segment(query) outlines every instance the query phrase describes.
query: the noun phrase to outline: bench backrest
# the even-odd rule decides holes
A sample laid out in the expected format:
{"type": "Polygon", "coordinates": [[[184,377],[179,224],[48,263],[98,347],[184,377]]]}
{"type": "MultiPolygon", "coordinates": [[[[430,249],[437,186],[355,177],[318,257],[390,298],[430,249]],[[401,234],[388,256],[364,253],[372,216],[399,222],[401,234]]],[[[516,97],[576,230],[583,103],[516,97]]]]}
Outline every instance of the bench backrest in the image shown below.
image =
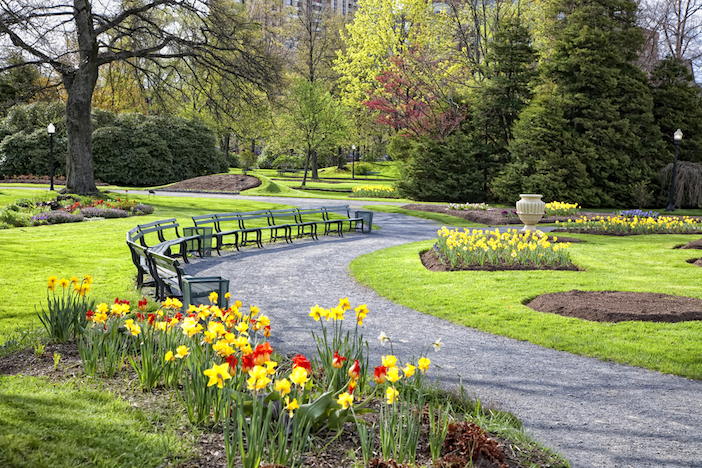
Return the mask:
{"type": "Polygon", "coordinates": [[[177,286],[178,291],[182,291],[182,278],[184,274],[183,268],[177,260],[173,258],[150,251],[147,253],[151,260],[151,264],[153,268],[154,277],[163,292],[168,287],[177,286]]]}
{"type": "Polygon", "coordinates": [[[328,220],[330,213],[335,213],[339,214],[344,215],[348,218],[350,218],[350,205],[341,205],[339,206],[330,206],[321,208],[325,211],[325,219],[328,220]]]}
{"type": "Polygon", "coordinates": [[[269,213],[268,222],[270,226],[278,226],[288,224],[294,224],[298,223],[298,214],[297,209],[293,208],[294,209],[290,209],[270,210],[269,213]]]}
{"type": "Polygon", "coordinates": [[[150,257],[148,255],[146,248],[132,241],[127,240],[127,244],[131,254],[132,258],[134,264],[137,269],[144,273],[152,274],[152,266],[150,257]]]}
{"type": "Polygon", "coordinates": [[[204,226],[208,224],[213,224],[216,231],[219,231],[217,218],[215,214],[210,214],[206,215],[201,215],[192,217],[193,222],[196,227],[204,226]]]}
{"type": "Polygon", "coordinates": [[[268,210],[261,210],[263,211],[246,212],[242,213],[238,213],[239,227],[241,229],[246,229],[252,227],[245,224],[249,221],[259,219],[266,219],[269,223],[270,211],[268,210]]]}
{"type": "Polygon", "coordinates": [[[143,235],[141,232],[139,227],[137,226],[127,232],[126,239],[128,243],[131,242],[133,243],[140,239],[143,235]]]}
{"type": "Polygon", "coordinates": [[[136,226],[140,232],[139,240],[144,247],[149,247],[145,239],[146,234],[156,233],[159,242],[164,242],[167,240],[163,232],[170,229],[174,229],[174,238],[181,237],[178,231],[179,224],[177,223],[175,218],[170,218],[136,226]]]}
{"type": "Polygon", "coordinates": [[[297,222],[301,223],[305,222],[314,221],[314,218],[316,217],[320,220],[326,220],[325,215],[325,210],[322,208],[307,208],[305,209],[297,209],[297,222]],[[314,216],[316,215],[321,215],[321,216],[314,216]]]}

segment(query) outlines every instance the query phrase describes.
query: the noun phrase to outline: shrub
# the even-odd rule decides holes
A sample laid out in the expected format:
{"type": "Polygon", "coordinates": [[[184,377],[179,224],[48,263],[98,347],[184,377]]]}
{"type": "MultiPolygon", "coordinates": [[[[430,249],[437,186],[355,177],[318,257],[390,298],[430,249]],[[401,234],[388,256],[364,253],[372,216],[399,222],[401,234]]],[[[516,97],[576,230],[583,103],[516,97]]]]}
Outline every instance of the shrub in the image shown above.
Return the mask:
{"type": "MultiPolygon", "coordinates": [[[[695,207],[702,206],[702,164],[685,161],[678,161],[676,172],[674,202],[675,207],[695,207]]],[[[669,192],[673,164],[671,162],[660,171],[664,181],[661,192],[667,199],[669,192]]]]}
{"type": "Polygon", "coordinates": [[[0,211],[0,222],[1,222],[9,226],[18,227],[24,227],[32,225],[32,220],[31,216],[25,213],[15,210],[6,208],[0,211]]]}
{"type": "Polygon", "coordinates": [[[56,210],[54,211],[50,211],[38,214],[31,217],[32,223],[34,225],[54,224],[58,224],[83,221],[84,217],[80,214],[74,214],[61,210],[56,210]]]}
{"type": "Polygon", "coordinates": [[[133,211],[134,215],[148,215],[153,213],[154,211],[154,207],[149,205],[142,204],[138,204],[134,207],[133,211]]]}
{"type": "Polygon", "coordinates": [[[369,164],[363,163],[357,163],[353,165],[354,174],[357,175],[365,175],[369,172],[372,172],[373,167],[369,164]]]}
{"type": "Polygon", "coordinates": [[[126,211],[121,209],[105,208],[87,207],[80,210],[80,214],[86,218],[96,217],[111,218],[119,218],[128,217],[129,213],[126,211]]]}

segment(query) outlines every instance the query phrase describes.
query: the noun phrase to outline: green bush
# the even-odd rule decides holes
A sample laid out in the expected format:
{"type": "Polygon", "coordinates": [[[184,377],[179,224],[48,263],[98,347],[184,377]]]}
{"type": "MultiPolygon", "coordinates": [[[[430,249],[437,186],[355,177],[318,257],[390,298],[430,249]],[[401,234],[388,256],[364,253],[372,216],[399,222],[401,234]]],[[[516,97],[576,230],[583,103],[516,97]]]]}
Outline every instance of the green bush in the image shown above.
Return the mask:
{"type": "Polygon", "coordinates": [[[354,174],[356,175],[360,175],[365,176],[367,173],[372,171],[372,167],[370,164],[362,163],[355,163],[354,166],[354,174]]]}
{"type": "Polygon", "coordinates": [[[424,137],[412,140],[406,138],[401,142],[391,145],[394,151],[404,152],[403,179],[396,185],[401,197],[424,201],[463,202],[467,200],[481,201],[487,197],[483,189],[483,177],[475,158],[478,150],[477,145],[463,132],[459,131],[447,137],[444,142],[428,137],[424,137]]]}
{"type": "MultiPolygon", "coordinates": [[[[216,147],[216,136],[202,122],[169,116],[154,117],[135,114],[117,115],[109,111],[93,109],[93,154],[96,178],[109,183],[139,186],[161,185],[189,178],[228,171],[228,160],[216,147]]],[[[51,122],[55,124],[54,147],[55,175],[65,175],[67,145],[63,104],[56,103],[37,103],[30,105],[13,107],[0,123],[0,175],[49,175],[49,136],[45,127],[51,122]]]]}

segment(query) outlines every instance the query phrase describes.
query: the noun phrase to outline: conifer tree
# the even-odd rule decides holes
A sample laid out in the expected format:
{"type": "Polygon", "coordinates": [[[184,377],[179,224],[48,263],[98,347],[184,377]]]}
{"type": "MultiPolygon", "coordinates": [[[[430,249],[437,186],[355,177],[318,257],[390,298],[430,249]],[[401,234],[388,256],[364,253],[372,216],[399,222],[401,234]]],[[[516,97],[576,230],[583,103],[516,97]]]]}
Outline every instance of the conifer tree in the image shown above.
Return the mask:
{"type": "Polygon", "coordinates": [[[673,133],[679,128],[683,131],[684,137],[680,144],[680,159],[695,162],[702,162],[702,95],[700,89],[695,83],[692,73],[684,61],[671,57],[667,57],[658,64],[651,75],[650,80],[654,103],[654,116],[667,142],[668,162],[673,162],[673,133]]]}
{"type": "Polygon", "coordinates": [[[552,47],[542,65],[542,74],[545,83],[516,126],[510,149],[515,160],[493,184],[494,193],[506,201],[514,202],[515,191],[542,193],[545,200],[577,202],[585,206],[626,206],[632,203],[632,185],[652,179],[663,163],[662,137],[653,117],[653,101],[644,73],[633,64],[644,38],[635,24],[636,4],[627,0],[560,0],[553,7],[551,27],[552,47]]]}

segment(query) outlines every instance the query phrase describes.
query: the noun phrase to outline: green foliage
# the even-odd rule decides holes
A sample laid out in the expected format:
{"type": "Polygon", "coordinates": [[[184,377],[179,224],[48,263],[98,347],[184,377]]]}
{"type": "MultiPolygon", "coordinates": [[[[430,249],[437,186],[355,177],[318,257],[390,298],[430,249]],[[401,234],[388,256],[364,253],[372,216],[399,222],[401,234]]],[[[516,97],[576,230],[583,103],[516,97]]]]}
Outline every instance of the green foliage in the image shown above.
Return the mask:
{"type": "Polygon", "coordinates": [[[702,96],[691,72],[684,61],[668,56],[657,65],[650,77],[650,83],[654,104],[653,110],[656,121],[668,143],[665,147],[667,155],[666,161],[672,162],[674,154],[673,133],[679,128],[683,131],[684,137],[680,144],[680,151],[679,156],[681,160],[702,163],[702,96]]]}
{"type": "Polygon", "coordinates": [[[49,337],[63,344],[71,339],[81,336],[85,328],[87,312],[93,307],[94,301],[87,299],[86,294],[89,290],[91,280],[86,279],[81,281],[74,277],[70,283],[64,279],[60,281],[53,275],[49,280],[49,286],[47,292],[47,311],[43,307],[37,314],[49,337]],[[55,287],[61,285],[61,291],[57,293],[55,287]]]}
{"type": "Polygon", "coordinates": [[[485,145],[483,150],[475,154],[485,178],[485,191],[500,168],[512,161],[507,146],[513,138],[513,128],[519,114],[527,105],[532,96],[531,84],[536,77],[535,67],[536,54],[528,28],[523,25],[517,15],[502,20],[493,40],[488,43],[488,53],[485,61],[484,74],[486,78],[475,93],[473,114],[474,138],[485,145]]]}
{"type": "Polygon", "coordinates": [[[251,168],[255,167],[258,157],[256,154],[249,150],[244,150],[239,153],[238,159],[244,174],[251,168]]]}
{"type": "Polygon", "coordinates": [[[216,148],[216,137],[203,123],[196,120],[187,120],[177,117],[149,117],[137,114],[119,115],[113,126],[97,128],[93,133],[93,147],[96,178],[112,183],[136,186],[147,186],[160,185],[204,175],[226,171],[228,167],[227,159],[216,148]]]}
{"type": "Polygon", "coordinates": [[[6,111],[14,105],[28,102],[41,88],[41,75],[38,66],[18,66],[25,64],[26,61],[19,52],[11,55],[7,61],[7,65],[14,65],[19,67],[10,69],[5,71],[0,74],[0,115],[5,115],[6,111]]]}
{"type": "Polygon", "coordinates": [[[357,175],[365,175],[369,172],[374,172],[372,171],[372,167],[370,164],[362,163],[358,163],[353,165],[354,174],[357,175]]]}
{"type": "Polygon", "coordinates": [[[655,178],[666,152],[662,151],[660,132],[653,119],[653,101],[643,72],[632,63],[642,42],[642,34],[635,24],[635,4],[626,0],[588,0],[584,2],[563,0],[554,5],[552,31],[554,39],[551,53],[543,63],[543,77],[546,83],[538,91],[538,95],[524,112],[514,130],[515,138],[509,148],[515,160],[495,183],[493,189],[500,200],[513,202],[515,193],[542,193],[546,199],[569,199],[591,207],[628,205],[632,203],[630,185],[640,180],[649,181],[655,178]]]}
{"type": "MultiPolygon", "coordinates": [[[[398,182],[397,187],[400,196],[423,201],[437,201],[460,202],[467,200],[479,201],[485,198],[482,175],[479,171],[475,157],[478,145],[468,136],[459,130],[441,142],[430,137],[423,137],[401,143],[408,152],[405,163],[402,169],[404,173],[403,179],[398,182]]],[[[398,144],[393,147],[397,148],[398,144]]]]}
{"type": "MultiPolygon", "coordinates": [[[[116,115],[104,110],[96,110],[93,116],[93,152],[96,178],[112,183],[136,186],[160,185],[198,176],[226,171],[228,164],[225,157],[216,149],[215,134],[199,121],[168,116],[153,117],[136,114],[116,115]]],[[[56,127],[54,138],[54,150],[55,174],[61,175],[65,174],[67,146],[64,109],[60,103],[37,103],[29,105],[13,107],[0,125],[0,175],[49,175],[49,137],[46,128],[51,121],[56,127]]]]}

